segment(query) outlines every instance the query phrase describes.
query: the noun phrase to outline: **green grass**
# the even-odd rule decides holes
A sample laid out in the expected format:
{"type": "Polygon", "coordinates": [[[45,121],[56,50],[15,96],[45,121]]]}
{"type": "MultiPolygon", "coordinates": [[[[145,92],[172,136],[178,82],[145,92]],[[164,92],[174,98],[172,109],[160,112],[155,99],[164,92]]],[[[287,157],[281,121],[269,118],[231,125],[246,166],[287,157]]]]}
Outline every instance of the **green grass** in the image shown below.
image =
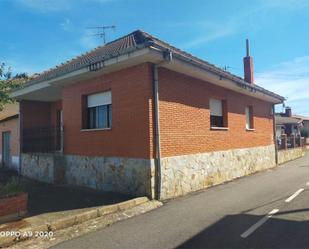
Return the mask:
{"type": "Polygon", "coordinates": [[[20,183],[17,178],[12,178],[8,183],[4,184],[0,184],[0,198],[10,197],[15,196],[19,193],[23,191],[22,185],[20,183]]]}

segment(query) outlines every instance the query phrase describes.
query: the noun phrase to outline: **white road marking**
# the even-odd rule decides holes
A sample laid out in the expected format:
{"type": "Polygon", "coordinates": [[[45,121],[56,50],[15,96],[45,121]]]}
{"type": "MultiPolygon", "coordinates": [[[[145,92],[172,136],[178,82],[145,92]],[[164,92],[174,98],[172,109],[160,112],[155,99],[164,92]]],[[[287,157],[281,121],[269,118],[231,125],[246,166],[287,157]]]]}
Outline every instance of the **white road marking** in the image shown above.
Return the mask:
{"type": "Polygon", "coordinates": [[[252,233],[262,225],[276,213],[280,210],[278,209],[273,209],[272,211],[267,214],[269,215],[267,215],[260,220],[249,228],[249,229],[240,235],[243,238],[245,238],[252,234],[252,233]]]}
{"type": "Polygon", "coordinates": [[[291,201],[296,197],[303,191],[305,190],[302,188],[298,190],[292,195],[287,199],[286,198],[285,202],[290,202],[291,201]]]}

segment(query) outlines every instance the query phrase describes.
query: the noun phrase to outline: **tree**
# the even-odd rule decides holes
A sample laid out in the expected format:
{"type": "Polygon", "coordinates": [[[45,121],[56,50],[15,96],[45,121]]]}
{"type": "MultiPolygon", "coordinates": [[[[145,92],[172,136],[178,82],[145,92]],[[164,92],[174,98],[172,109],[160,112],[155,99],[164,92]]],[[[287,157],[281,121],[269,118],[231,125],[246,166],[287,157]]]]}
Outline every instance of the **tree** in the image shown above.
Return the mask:
{"type": "Polygon", "coordinates": [[[24,82],[28,79],[28,75],[25,73],[20,73],[13,76],[12,73],[11,68],[9,68],[4,64],[6,63],[1,63],[0,66],[0,111],[2,111],[5,105],[9,103],[14,103],[14,100],[10,98],[10,94],[12,91],[17,89],[21,87],[24,82]]]}
{"type": "Polygon", "coordinates": [[[304,137],[308,138],[309,136],[309,129],[308,128],[306,129],[307,128],[302,128],[301,131],[301,136],[304,137]]]}

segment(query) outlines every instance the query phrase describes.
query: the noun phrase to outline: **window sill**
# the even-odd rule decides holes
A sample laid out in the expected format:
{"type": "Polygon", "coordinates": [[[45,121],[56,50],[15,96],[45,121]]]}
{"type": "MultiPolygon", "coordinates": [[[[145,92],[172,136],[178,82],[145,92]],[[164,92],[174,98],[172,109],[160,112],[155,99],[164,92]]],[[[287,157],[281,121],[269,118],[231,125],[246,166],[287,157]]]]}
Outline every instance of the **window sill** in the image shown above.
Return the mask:
{"type": "Polygon", "coordinates": [[[93,129],[81,129],[80,131],[84,132],[99,131],[108,131],[112,129],[110,128],[97,128],[93,129]]]}
{"type": "Polygon", "coordinates": [[[210,130],[219,130],[226,131],[230,129],[227,127],[210,127],[210,130]]]}
{"type": "Polygon", "coordinates": [[[248,128],[250,129],[246,128],[246,131],[251,132],[255,131],[255,129],[253,128],[248,128]]]}

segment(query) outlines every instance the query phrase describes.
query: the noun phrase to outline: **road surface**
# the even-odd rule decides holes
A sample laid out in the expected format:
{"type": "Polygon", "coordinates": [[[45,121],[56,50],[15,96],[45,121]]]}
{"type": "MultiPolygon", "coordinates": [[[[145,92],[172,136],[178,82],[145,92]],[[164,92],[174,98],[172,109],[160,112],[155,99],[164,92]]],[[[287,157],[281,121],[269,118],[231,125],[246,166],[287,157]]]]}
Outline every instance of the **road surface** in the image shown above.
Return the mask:
{"type": "Polygon", "coordinates": [[[305,157],[290,162],[271,170],[262,172],[180,198],[168,201],[163,207],[150,212],[115,224],[109,227],[57,245],[53,248],[61,249],[98,248],[118,249],[132,248],[136,249],[191,248],[309,248],[309,152],[305,157]]]}

